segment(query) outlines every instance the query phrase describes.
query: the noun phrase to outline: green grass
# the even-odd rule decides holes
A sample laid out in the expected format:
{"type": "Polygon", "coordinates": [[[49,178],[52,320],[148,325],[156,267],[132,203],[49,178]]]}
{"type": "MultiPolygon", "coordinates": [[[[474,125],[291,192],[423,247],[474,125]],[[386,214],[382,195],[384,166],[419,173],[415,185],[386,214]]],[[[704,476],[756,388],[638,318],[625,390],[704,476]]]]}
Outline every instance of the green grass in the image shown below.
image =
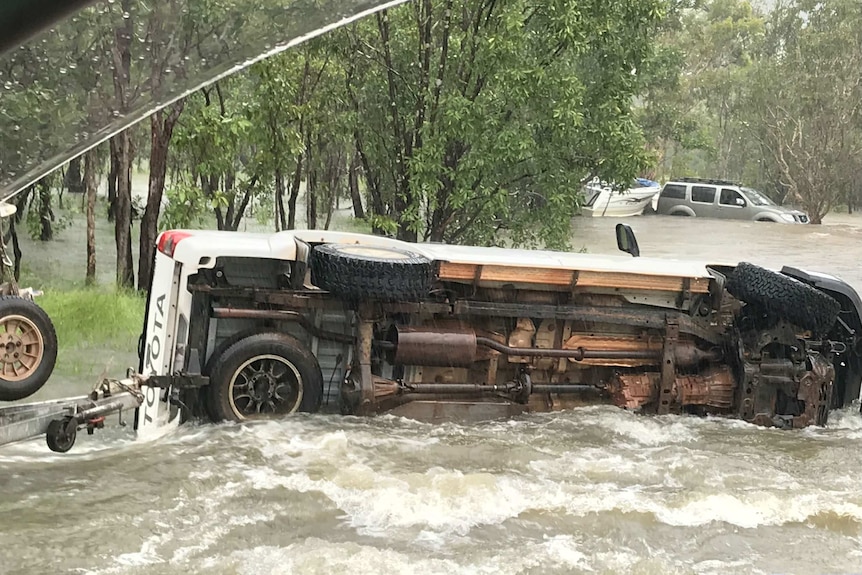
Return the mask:
{"type": "Polygon", "coordinates": [[[25,401],[32,401],[87,393],[104,377],[122,377],[128,367],[137,368],[137,341],[142,329],[145,307],[145,298],[136,293],[118,291],[108,288],[47,290],[45,294],[36,298],[37,303],[45,310],[53,322],[58,337],[58,357],[52,377],[43,389],[25,401]]]}
{"type": "Polygon", "coordinates": [[[48,291],[36,300],[53,321],[61,348],[66,346],[83,347],[106,347],[116,349],[134,349],[143,324],[145,299],[137,293],[98,289],[76,289],[67,291],[48,291]]]}

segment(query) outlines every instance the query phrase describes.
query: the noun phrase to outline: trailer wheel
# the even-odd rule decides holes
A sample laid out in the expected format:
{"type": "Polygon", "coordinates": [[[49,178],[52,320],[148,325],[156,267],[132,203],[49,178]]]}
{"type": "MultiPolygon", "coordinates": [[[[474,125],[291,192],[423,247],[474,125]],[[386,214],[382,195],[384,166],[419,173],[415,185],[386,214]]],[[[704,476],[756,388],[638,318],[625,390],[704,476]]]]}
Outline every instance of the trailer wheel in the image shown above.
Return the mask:
{"type": "Polygon", "coordinates": [[[76,440],[77,430],[77,426],[71,418],[68,417],[63,419],[55,419],[49,422],[46,432],[46,441],[47,445],[51,451],[59,453],[67,453],[74,445],[76,440]]]}
{"type": "Polygon", "coordinates": [[[817,289],[791,277],[759,267],[743,261],[728,278],[726,288],[730,294],[746,303],[758,306],[804,329],[808,329],[820,334],[825,333],[835,322],[840,310],[839,302],[817,289]]]}
{"type": "Polygon", "coordinates": [[[51,375],[56,361],[57,351],[57,338],[53,324],[44,310],[32,301],[18,296],[0,296],[0,401],[14,401],[30,396],[41,388],[51,375]]]}
{"type": "Polygon", "coordinates": [[[282,333],[258,333],[239,340],[227,348],[214,362],[208,387],[209,405],[214,419],[236,421],[280,417],[297,411],[306,412],[315,412],[319,410],[323,394],[323,379],[319,365],[313,354],[297,339],[282,333]]]}
{"type": "Polygon", "coordinates": [[[399,248],[365,246],[353,244],[323,244],[314,249],[311,260],[312,282],[319,287],[350,301],[361,301],[369,299],[384,301],[402,301],[415,302],[424,299],[430,290],[433,280],[432,262],[423,256],[399,248]]]}

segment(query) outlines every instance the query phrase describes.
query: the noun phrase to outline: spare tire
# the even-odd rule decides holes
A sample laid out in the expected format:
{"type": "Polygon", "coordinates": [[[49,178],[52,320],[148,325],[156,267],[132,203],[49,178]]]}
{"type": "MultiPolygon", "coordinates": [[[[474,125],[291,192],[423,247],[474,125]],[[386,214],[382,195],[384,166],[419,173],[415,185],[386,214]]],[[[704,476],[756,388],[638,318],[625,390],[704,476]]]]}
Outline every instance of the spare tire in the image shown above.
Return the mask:
{"type": "Polygon", "coordinates": [[[315,285],[340,297],[352,301],[372,300],[417,302],[425,298],[431,289],[433,278],[432,262],[423,256],[400,248],[368,246],[353,244],[322,244],[313,250],[311,260],[311,280],[315,285]]]}
{"type": "Polygon", "coordinates": [[[28,397],[40,389],[47,381],[53,370],[57,355],[57,339],[54,327],[46,312],[31,300],[16,296],[1,296],[0,301],[0,401],[14,401],[28,397]]]}
{"type": "Polygon", "coordinates": [[[728,278],[726,288],[729,293],[745,303],[755,305],[769,312],[785,319],[796,326],[821,334],[827,332],[836,321],[840,308],[839,302],[817,289],[794,278],[742,261],[728,278]]]}

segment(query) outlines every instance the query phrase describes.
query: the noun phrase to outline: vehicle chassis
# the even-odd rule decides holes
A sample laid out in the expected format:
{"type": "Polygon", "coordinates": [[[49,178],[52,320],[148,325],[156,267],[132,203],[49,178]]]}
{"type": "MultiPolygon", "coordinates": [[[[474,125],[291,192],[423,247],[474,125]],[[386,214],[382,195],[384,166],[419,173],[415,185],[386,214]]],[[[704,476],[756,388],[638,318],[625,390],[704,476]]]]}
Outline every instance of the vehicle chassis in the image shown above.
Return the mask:
{"type": "MultiPolygon", "coordinates": [[[[826,424],[829,410],[858,400],[862,378],[859,332],[862,327],[862,304],[854,290],[839,280],[791,268],[769,273],[823,292],[840,304],[838,318],[826,333],[815,334],[764,308],[740,301],[725,288],[731,268],[712,267],[708,278],[604,275],[572,270],[545,270],[513,286],[511,268],[495,282],[492,266],[435,262],[433,289],[416,301],[346,298],[312,285],[305,261],[296,260],[288,276],[304,280],[277,287],[232,284],[225,265],[201,270],[189,277],[192,313],[187,342],[177,348],[184,355],[183,368],[166,375],[143,375],[130,370],[123,380],[104,380],[89,396],[0,408],[0,445],[45,434],[50,449],[63,453],[72,447],[78,429],[101,429],[108,414],[130,410],[151,402],[156,393],[186,418],[218,419],[208,405],[208,391],[213,391],[211,362],[218,359],[227,344],[253,334],[276,334],[297,329],[312,338],[339,343],[348,353],[335,361],[344,367],[337,392],[341,414],[366,415],[387,412],[418,419],[485,419],[594,404],[608,404],[645,413],[706,415],[736,418],[759,425],[792,428],[826,424]],[[225,343],[212,340],[213,321],[249,321],[254,328],[236,333],[225,343]],[[317,320],[322,312],[345,318],[343,331],[325,330],[317,320]],[[663,297],[665,305],[650,305],[663,297]]],[[[144,348],[139,369],[144,372],[144,348]]]]}

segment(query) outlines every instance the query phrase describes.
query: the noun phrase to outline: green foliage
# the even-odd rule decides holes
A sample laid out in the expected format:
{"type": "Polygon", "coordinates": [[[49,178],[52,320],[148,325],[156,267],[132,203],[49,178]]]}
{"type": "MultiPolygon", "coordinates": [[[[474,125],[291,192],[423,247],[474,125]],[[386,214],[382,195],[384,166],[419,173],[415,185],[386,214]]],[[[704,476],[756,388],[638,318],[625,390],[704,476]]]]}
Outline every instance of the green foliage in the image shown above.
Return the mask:
{"type": "Polygon", "coordinates": [[[639,120],[657,157],[656,177],[702,176],[738,178],[746,172],[748,159],[755,152],[740,117],[744,110],[745,82],[760,52],[765,30],[764,18],[755,12],[748,0],[713,0],[705,2],[679,2],[665,22],[654,57],[648,61],[642,81],[642,104],[638,109],[639,120]]]}
{"type": "Polygon", "coordinates": [[[582,182],[596,175],[609,180],[629,181],[648,164],[650,156],[630,106],[637,93],[639,68],[651,55],[653,34],[667,6],[661,1],[622,0],[615,2],[538,2],[527,0],[498,3],[474,0],[434,3],[419,0],[360,23],[343,35],[348,91],[356,124],[356,142],[363,156],[372,210],[397,224],[399,238],[492,244],[503,241],[564,247],[568,241],[570,217],[576,213],[582,182]]]}
{"type": "Polygon", "coordinates": [[[162,216],[159,222],[159,231],[170,229],[186,229],[196,227],[203,223],[205,214],[209,205],[201,189],[193,185],[180,183],[165,190],[167,202],[162,212],[162,216]]]}
{"type": "Polygon", "coordinates": [[[49,175],[37,184],[37,186],[33,189],[26,216],[26,225],[27,231],[31,238],[46,241],[55,240],[55,234],[68,227],[72,221],[66,214],[62,213],[58,216],[54,208],[54,196],[52,186],[56,179],[53,175],[49,175]]]}
{"type": "Polygon", "coordinates": [[[799,0],[779,6],[772,15],[763,56],[749,78],[745,120],[750,138],[759,145],[764,168],[778,192],[803,206],[816,224],[840,201],[858,202],[859,179],[862,174],[862,27],[862,4],[853,0],[837,0],[827,3],[799,0]]]}

